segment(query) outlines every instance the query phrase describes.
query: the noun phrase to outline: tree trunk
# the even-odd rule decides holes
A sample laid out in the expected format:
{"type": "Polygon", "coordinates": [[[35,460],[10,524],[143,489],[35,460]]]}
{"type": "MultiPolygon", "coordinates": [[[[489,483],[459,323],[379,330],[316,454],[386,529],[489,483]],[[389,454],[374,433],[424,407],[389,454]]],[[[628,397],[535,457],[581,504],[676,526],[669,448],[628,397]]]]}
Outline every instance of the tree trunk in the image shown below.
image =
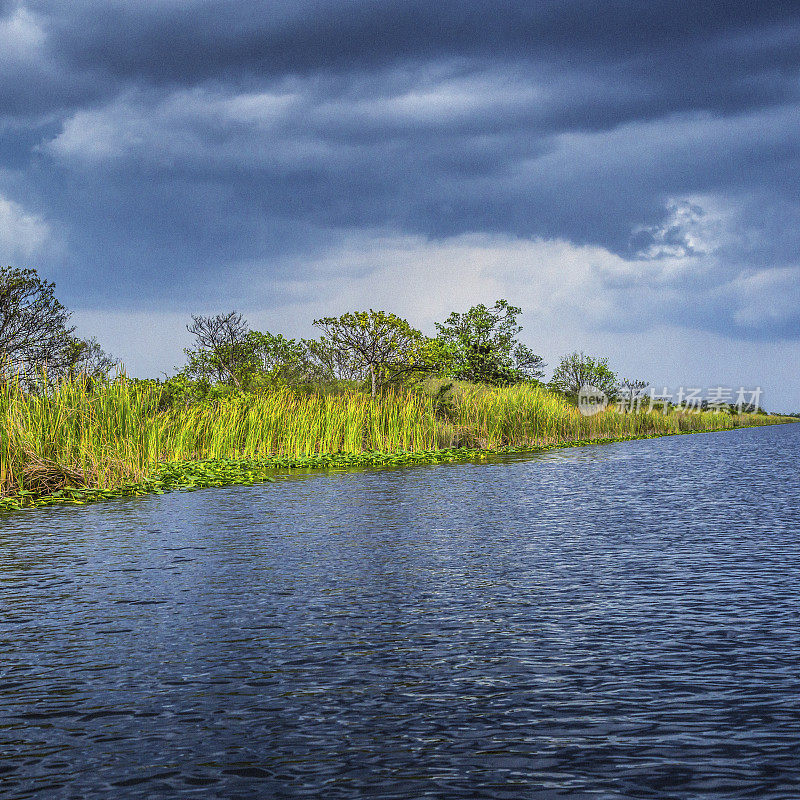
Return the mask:
{"type": "Polygon", "coordinates": [[[376,380],[375,367],[372,363],[370,364],[371,378],[372,398],[374,399],[376,395],[376,380]]]}
{"type": "Polygon", "coordinates": [[[240,380],[236,375],[233,369],[231,369],[226,363],[226,369],[233,383],[237,389],[242,390],[242,384],[240,380]]]}

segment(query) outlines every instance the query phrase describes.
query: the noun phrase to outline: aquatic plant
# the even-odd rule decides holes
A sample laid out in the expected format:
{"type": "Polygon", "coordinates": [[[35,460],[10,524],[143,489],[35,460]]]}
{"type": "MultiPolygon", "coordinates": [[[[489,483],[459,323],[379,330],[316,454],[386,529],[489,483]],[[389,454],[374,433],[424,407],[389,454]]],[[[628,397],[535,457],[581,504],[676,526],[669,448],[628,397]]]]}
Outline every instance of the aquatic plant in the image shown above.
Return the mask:
{"type": "Polygon", "coordinates": [[[297,465],[318,467],[401,464],[474,457],[480,452],[508,448],[528,450],[572,443],[652,436],[785,421],[781,418],[751,414],[658,412],[626,414],[608,410],[587,418],[561,396],[530,383],[502,388],[456,384],[443,396],[422,390],[389,392],[375,398],[358,391],[329,394],[278,388],[256,393],[235,393],[217,400],[162,409],[159,384],[122,379],[95,386],[81,380],[64,380],[31,394],[11,380],[0,384],[0,499],[3,507],[89,499],[200,485],[223,485],[264,479],[272,469],[297,465]]]}

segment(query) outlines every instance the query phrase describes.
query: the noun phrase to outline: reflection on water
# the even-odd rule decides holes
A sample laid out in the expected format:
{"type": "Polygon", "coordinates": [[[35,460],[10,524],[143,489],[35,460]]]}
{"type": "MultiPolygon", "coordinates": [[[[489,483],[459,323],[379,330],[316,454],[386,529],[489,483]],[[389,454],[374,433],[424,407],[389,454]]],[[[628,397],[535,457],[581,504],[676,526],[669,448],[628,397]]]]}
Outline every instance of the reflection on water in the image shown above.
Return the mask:
{"type": "Polygon", "coordinates": [[[797,509],[800,425],[573,449],[492,463],[294,476],[263,486],[208,490],[73,508],[54,508],[0,518],[0,796],[5,797],[434,798],[800,798],[800,513],[797,509]]]}

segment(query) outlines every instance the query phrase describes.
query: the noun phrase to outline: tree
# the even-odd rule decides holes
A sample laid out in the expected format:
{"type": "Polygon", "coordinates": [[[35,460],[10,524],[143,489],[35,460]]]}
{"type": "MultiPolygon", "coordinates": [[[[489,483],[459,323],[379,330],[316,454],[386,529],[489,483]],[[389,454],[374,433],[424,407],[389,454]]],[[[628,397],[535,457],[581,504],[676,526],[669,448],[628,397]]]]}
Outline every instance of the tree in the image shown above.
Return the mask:
{"type": "Polygon", "coordinates": [[[641,380],[623,379],[618,382],[616,393],[623,411],[632,411],[638,407],[643,391],[650,383],[641,380]]]}
{"type": "Polygon", "coordinates": [[[544,368],[546,365],[542,357],[534,353],[530,348],[525,345],[520,343],[515,346],[512,354],[514,365],[513,376],[524,381],[540,381],[544,376],[544,368]]]}
{"type": "Polygon", "coordinates": [[[74,327],[68,327],[70,314],[54,296],[54,284],[40,278],[34,269],[0,268],[0,375],[17,375],[27,380],[33,380],[37,374],[46,369],[54,375],[60,374],[69,362],[74,327]]]}
{"type": "Polygon", "coordinates": [[[543,369],[545,365],[542,358],[532,352],[530,348],[518,342],[516,337],[523,328],[516,322],[521,309],[511,305],[505,299],[499,299],[491,309],[482,304],[471,307],[467,313],[452,312],[443,324],[436,324],[440,346],[440,366],[443,372],[455,378],[476,382],[497,385],[507,385],[526,380],[540,380],[544,374],[543,369]]]}
{"type": "Polygon", "coordinates": [[[252,356],[252,363],[254,370],[261,374],[262,378],[270,383],[305,383],[310,379],[313,368],[307,344],[304,340],[297,341],[279,334],[276,335],[268,332],[250,331],[244,339],[243,353],[250,349],[252,356]]]}
{"type": "Polygon", "coordinates": [[[248,343],[249,328],[241,314],[234,311],[227,314],[219,314],[215,316],[192,316],[193,323],[187,326],[187,330],[195,336],[197,346],[195,350],[188,349],[184,351],[190,360],[186,370],[189,375],[217,382],[230,383],[238,388],[242,388],[247,373],[256,367],[256,356],[252,343],[248,343]]]}
{"type": "Polygon", "coordinates": [[[603,392],[610,399],[616,396],[618,381],[617,376],[608,367],[607,359],[597,359],[587,356],[583,353],[574,352],[563,357],[554,372],[551,386],[559,391],[569,394],[577,395],[583,386],[590,386],[603,392]]]}
{"type": "Polygon", "coordinates": [[[232,313],[211,317],[193,317],[193,324],[187,327],[197,338],[197,348],[185,350],[189,360],[187,366],[182,372],[184,378],[195,379],[212,384],[224,384],[247,390],[266,384],[305,384],[331,381],[336,379],[363,380],[366,375],[363,363],[357,361],[352,353],[333,346],[324,339],[319,341],[297,340],[268,332],[250,330],[240,314],[232,313]]]}
{"type": "Polygon", "coordinates": [[[372,396],[392,383],[397,383],[415,373],[429,369],[429,363],[425,352],[426,338],[406,321],[393,314],[371,310],[363,311],[315,320],[313,324],[325,332],[318,346],[330,354],[335,353],[352,368],[369,373],[372,396]]]}
{"type": "Polygon", "coordinates": [[[71,378],[82,376],[91,379],[97,379],[105,377],[113,369],[119,365],[118,360],[104,351],[95,338],[82,339],[75,337],[70,337],[68,353],[63,372],[67,376],[71,378]]]}
{"type": "Polygon", "coordinates": [[[320,340],[301,340],[308,355],[308,369],[307,380],[324,382],[333,381],[364,381],[370,372],[361,358],[351,350],[338,346],[323,336],[320,340]]]}

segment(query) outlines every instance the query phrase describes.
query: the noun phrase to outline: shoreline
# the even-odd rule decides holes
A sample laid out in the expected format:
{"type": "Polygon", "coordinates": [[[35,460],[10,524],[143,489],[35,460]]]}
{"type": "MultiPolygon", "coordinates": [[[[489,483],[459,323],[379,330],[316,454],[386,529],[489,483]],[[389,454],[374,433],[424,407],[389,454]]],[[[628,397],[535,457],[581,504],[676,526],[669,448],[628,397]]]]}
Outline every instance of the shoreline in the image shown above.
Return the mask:
{"type": "Polygon", "coordinates": [[[510,454],[535,454],[561,449],[692,434],[728,432],[741,429],[786,424],[797,420],[774,418],[770,422],[717,429],[661,432],[565,441],[532,447],[524,445],[491,449],[469,448],[447,448],[432,450],[386,452],[368,451],[357,453],[322,453],[305,456],[272,456],[261,459],[216,459],[168,462],[158,467],[150,477],[138,482],[125,484],[113,489],[102,489],[95,487],[65,488],[48,495],[37,495],[33,492],[24,490],[18,494],[0,499],[0,513],[20,511],[57,505],[85,505],[99,501],[162,494],[170,492],[274,482],[274,473],[279,470],[305,469],[322,471],[336,469],[377,467],[381,468],[448,463],[462,463],[510,454]]]}

